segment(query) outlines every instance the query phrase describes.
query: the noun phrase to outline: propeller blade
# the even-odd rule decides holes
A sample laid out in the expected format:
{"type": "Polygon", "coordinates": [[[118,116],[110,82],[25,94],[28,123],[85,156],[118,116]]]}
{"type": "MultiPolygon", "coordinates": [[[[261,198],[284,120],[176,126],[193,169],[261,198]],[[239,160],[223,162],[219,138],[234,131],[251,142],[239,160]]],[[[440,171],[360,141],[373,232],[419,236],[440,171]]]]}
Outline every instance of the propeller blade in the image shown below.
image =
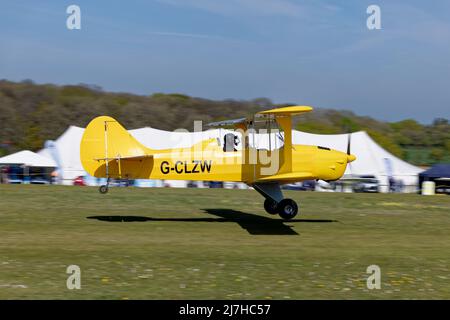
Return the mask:
{"type": "Polygon", "coordinates": [[[351,153],[351,135],[349,132],[348,136],[347,151],[347,155],[350,155],[351,153]]]}

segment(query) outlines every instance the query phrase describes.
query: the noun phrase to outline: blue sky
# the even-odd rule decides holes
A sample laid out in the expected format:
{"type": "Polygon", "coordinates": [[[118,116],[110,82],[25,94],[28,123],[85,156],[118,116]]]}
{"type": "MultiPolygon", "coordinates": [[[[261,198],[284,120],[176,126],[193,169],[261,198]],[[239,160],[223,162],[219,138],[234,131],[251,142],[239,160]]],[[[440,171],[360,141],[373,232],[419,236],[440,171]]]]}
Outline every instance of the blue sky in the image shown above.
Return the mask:
{"type": "Polygon", "coordinates": [[[0,78],[17,81],[31,79],[39,83],[74,84],[80,83],[97,84],[109,91],[129,92],[147,95],[157,92],[171,93],[176,92],[213,99],[249,99],[267,97],[278,103],[296,103],[325,108],[346,109],[379,119],[393,121],[411,117],[427,124],[437,117],[450,117],[450,1],[379,1],[349,0],[345,1],[245,0],[195,0],[111,1],[7,1],[3,0],[0,5],[0,78]],[[366,26],[366,9],[371,3],[381,7],[382,30],[368,30],[366,26]],[[81,30],[67,30],[66,25],[66,8],[73,3],[81,7],[81,30]]]}

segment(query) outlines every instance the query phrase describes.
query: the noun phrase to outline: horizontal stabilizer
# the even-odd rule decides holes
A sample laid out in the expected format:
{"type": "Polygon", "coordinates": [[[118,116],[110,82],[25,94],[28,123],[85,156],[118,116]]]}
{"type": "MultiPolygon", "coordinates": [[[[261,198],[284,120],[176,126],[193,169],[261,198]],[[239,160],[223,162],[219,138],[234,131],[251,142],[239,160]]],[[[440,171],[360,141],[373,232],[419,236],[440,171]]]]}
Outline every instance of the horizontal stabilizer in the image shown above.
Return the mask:
{"type": "Polygon", "coordinates": [[[133,156],[129,156],[123,157],[119,156],[110,158],[96,158],[93,160],[100,161],[104,161],[121,160],[142,160],[146,158],[153,157],[153,155],[147,154],[149,155],[133,156]]]}

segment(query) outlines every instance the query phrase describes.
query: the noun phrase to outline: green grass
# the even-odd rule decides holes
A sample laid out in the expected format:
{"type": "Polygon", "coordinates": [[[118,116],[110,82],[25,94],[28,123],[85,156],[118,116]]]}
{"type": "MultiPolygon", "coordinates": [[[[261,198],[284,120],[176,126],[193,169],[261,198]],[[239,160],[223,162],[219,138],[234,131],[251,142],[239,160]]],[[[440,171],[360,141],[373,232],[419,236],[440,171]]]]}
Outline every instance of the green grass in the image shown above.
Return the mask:
{"type": "Polygon", "coordinates": [[[300,203],[301,214],[296,221],[282,222],[278,217],[266,214],[262,207],[262,198],[253,190],[191,189],[153,189],[113,188],[108,195],[100,195],[95,188],[47,186],[1,186],[0,190],[0,299],[7,299],[192,299],[401,299],[450,298],[450,196],[440,196],[284,192],[300,203]],[[67,290],[66,285],[66,267],[73,264],[81,266],[82,290],[67,290]],[[382,273],[380,290],[368,290],[366,286],[366,268],[373,264],[379,265],[382,273]]]}

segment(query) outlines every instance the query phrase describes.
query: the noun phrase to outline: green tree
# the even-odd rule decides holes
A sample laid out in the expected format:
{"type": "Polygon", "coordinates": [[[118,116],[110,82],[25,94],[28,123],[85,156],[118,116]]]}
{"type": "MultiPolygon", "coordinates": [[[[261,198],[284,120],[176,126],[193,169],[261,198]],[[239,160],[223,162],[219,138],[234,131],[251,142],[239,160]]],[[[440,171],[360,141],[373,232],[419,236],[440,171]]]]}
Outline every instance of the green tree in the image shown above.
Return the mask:
{"type": "Polygon", "coordinates": [[[437,163],[442,161],[444,157],[444,151],[442,149],[438,148],[433,148],[430,153],[430,156],[433,161],[437,163]]]}
{"type": "Polygon", "coordinates": [[[394,155],[398,157],[403,158],[404,156],[404,152],[399,145],[396,144],[393,140],[379,132],[368,129],[367,132],[370,136],[375,141],[381,146],[388,151],[394,155]]]}

